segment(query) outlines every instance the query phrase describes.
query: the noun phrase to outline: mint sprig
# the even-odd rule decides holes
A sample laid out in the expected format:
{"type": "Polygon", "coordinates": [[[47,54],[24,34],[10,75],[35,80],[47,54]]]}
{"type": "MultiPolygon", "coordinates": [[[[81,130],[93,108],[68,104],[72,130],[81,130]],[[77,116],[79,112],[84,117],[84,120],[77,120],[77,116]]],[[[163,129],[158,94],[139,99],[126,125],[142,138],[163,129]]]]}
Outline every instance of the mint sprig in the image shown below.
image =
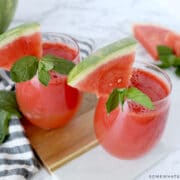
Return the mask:
{"type": "Polygon", "coordinates": [[[47,86],[50,80],[50,76],[49,71],[53,69],[54,65],[52,62],[46,62],[42,60],[41,60],[38,65],[38,78],[40,82],[46,86],[47,86]]]}
{"type": "Polygon", "coordinates": [[[9,124],[11,117],[10,113],[6,112],[8,111],[0,110],[0,144],[4,142],[5,139],[9,133],[9,124]]]}
{"type": "Polygon", "coordinates": [[[171,48],[167,46],[159,45],[158,47],[157,45],[157,50],[160,62],[160,64],[158,64],[159,67],[163,69],[169,68],[173,67],[175,69],[175,73],[179,78],[180,76],[180,57],[178,57],[174,54],[172,49],[171,48]]]}
{"type": "Polygon", "coordinates": [[[54,67],[53,65],[53,70],[57,72],[58,73],[65,75],[68,75],[71,70],[75,65],[73,62],[62,58],[58,58],[54,56],[50,55],[46,55],[48,56],[44,56],[42,59],[43,62],[51,63],[49,62],[53,63],[54,67]]]}
{"type": "Polygon", "coordinates": [[[177,67],[175,71],[176,75],[180,77],[180,67],[179,67],[178,68],[177,67]]]}
{"type": "Polygon", "coordinates": [[[127,89],[123,88],[121,89],[114,89],[111,94],[110,94],[108,99],[106,103],[106,109],[109,114],[112,110],[114,110],[120,103],[122,106],[122,110],[123,108],[123,107],[125,99],[127,93],[127,89]]]}
{"type": "Polygon", "coordinates": [[[16,101],[16,97],[15,92],[2,90],[0,92],[0,109],[8,112],[11,114],[16,116],[21,117],[21,114],[18,109],[19,109],[16,101]]]}
{"type": "Polygon", "coordinates": [[[171,48],[167,46],[162,45],[158,45],[157,48],[158,54],[161,55],[172,55],[173,53],[173,52],[172,48],[171,48]]]}
{"type": "Polygon", "coordinates": [[[110,94],[106,103],[106,109],[108,113],[109,113],[115,109],[120,103],[123,111],[123,107],[126,100],[127,99],[131,100],[151,110],[155,109],[154,108],[154,106],[151,100],[148,96],[138,89],[134,87],[129,87],[131,88],[120,88],[122,89],[117,88],[113,90],[111,94],[110,94]]]}
{"type": "Polygon", "coordinates": [[[36,57],[30,56],[28,56],[24,57],[17,61],[16,62],[12,67],[10,73],[11,79],[15,82],[21,82],[26,81],[32,79],[37,73],[39,81],[44,85],[47,86],[50,80],[50,76],[49,71],[53,70],[57,72],[62,74],[67,75],[70,71],[75,65],[73,62],[66,60],[62,58],[58,58],[51,55],[50,55],[42,57],[39,61],[36,57]]]}
{"type": "Polygon", "coordinates": [[[38,78],[41,83],[46,86],[47,86],[50,80],[50,76],[49,72],[43,69],[39,70],[38,71],[38,78]]]}
{"type": "Polygon", "coordinates": [[[11,79],[16,82],[21,82],[29,80],[36,74],[38,66],[38,59],[36,57],[30,56],[26,56],[17,61],[13,65],[10,72],[11,79]]]}
{"type": "Polygon", "coordinates": [[[10,91],[6,91],[2,90],[0,92],[0,145],[3,142],[8,134],[8,130],[10,119],[11,121],[12,116],[16,116],[20,118],[21,116],[21,114],[18,107],[16,100],[15,92],[10,91]]]}

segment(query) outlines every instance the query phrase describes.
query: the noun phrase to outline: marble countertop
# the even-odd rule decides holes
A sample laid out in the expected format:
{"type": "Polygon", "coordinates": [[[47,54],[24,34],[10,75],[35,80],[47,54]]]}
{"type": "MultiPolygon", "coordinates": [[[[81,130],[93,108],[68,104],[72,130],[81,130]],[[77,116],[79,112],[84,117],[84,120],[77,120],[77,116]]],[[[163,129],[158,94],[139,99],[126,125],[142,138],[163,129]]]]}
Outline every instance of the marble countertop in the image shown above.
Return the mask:
{"type": "MultiPolygon", "coordinates": [[[[140,22],[158,23],[174,30],[180,33],[180,15],[178,8],[180,4],[177,0],[153,0],[149,1],[137,0],[93,0],[89,1],[85,0],[33,0],[29,1],[23,0],[19,0],[18,9],[11,27],[18,25],[25,22],[35,21],[40,22],[43,31],[61,32],[85,38],[91,38],[95,40],[97,48],[114,40],[122,38],[123,36],[131,34],[131,28],[133,23],[140,22]]],[[[180,86],[180,79],[178,79],[169,71],[170,76],[174,85],[172,95],[172,106],[167,127],[160,143],[153,151],[145,157],[135,161],[122,161],[114,158],[105,153],[101,147],[97,147],[59,169],[51,175],[47,173],[43,168],[31,179],[36,180],[45,179],[76,180],[88,180],[92,179],[97,180],[117,180],[121,179],[125,180],[138,179],[138,180],[161,179],[152,175],[175,175],[180,176],[180,145],[179,140],[180,134],[179,127],[179,115],[178,115],[180,104],[179,98],[180,86]]],[[[174,176],[173,178],[169,177],[163,179],[179,179],[174,176]]]]}

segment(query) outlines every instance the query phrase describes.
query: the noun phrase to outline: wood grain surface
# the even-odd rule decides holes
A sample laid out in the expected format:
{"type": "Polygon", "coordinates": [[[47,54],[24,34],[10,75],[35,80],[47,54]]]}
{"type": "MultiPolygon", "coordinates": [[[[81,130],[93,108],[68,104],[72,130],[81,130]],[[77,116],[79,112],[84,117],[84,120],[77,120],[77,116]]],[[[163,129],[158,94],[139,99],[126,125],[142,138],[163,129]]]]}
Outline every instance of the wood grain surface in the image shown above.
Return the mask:
{"type": "Polygon", "coordinates": [[[69,124],[62,128],[51,130],[44,130],[32,125],[27,120],[23,120],[22,122],[25,129],[25,132],[31,143],[36,153],[42,162],[45,167],[50,171],[54,171],[55,170],[64,164],[75,158],[94,147],[98,144],[94,132],[93,123],[94,107],[96,102],[96,98],[92,95],[86,94],[83,99],[81,107],[77,115],[69,124]]]}

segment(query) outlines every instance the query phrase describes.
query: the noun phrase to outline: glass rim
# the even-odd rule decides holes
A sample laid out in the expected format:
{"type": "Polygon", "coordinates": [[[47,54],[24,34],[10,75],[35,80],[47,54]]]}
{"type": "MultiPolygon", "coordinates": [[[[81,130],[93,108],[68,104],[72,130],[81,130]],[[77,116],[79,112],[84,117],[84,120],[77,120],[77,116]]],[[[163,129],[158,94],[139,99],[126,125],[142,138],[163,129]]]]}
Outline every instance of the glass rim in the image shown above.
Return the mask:
{"type": "Polygon", "coordinates": [[[138,60],[135,60],[134,64],[132,65],[135,65],[137,63],[141,64],[148,68],[150,67],[151,69],[151,67],[154,68],[151,70],[155,71],[153,69],[158,70],[156,71],[159,72],[164,76],[167,81],[166,83],[168,86],[169,90],[168,95],[161,99],[156,101],[153,101],[153,102],[155,105],[163,101],[164,101],[169,98],[172,92],[172,82],[167,72],[163,70],[156,65],[150,62],[146,62],[138,60]]]}
{"type": "Polygon", "coordinates": [[[52,35],[53,36],[54,35],[58,37],[64,37],[71,41],[72,43],[73,41],[73,45],[74,44],[76,49],[74,50],[77,50],[77,54],[73,60],[71,61],[75,61],[78,57],[79,55],[80,57],[80,48],[78,44],[76,39],[70,35],[65,33],[54,32],[50,32],[46,31],[48,32],[42,32],[42,37],[46,35],[52,35]]]}

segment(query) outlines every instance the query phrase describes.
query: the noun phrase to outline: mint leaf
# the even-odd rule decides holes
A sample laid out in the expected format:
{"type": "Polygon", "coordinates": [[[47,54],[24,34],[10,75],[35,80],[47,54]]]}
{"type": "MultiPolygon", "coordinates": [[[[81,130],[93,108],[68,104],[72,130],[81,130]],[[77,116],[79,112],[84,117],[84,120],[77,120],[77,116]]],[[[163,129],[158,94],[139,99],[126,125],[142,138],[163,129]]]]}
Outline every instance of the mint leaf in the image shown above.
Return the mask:
{"type": "Polygon", "coordinates": [[[26,81],[32,79],[35,74],[36,74],[38,67],[38,59],[35,57],[31,56],[27,56],[22,58],[16,62],[15,63],[12,67],[10,72],[10,76],[13,81],[17,82],[21,82],[26,81]]]}
{"type": "Polygon", "coordinates": [[[166,46],[157,46],[158,55],[161,62],[160,64],[157,64],[157,66],[163,69],[169,68],[171,67],[175,67],[175,73],[179,78],[180,76],[180,57],[178,57],[175,55],[173,53],[172,49],[166,46]]]}
{"type": "Polygon", "coordinates": [[[54,56],[50,55],[46,55],[48,56],[45,56],[41,59],[45,62],[52,62],[54,66],[53,69],[55,71],[59,73],[64,75],[68,75],[71,70],[75,65],[73,62],[62,58],[58,58],[54,56]]]}
{"type": "Polygon", "coordinates": [[[19,109],[16,101],[15,92],[10,91],[6,91],[2,90],[0,92],[0,143],[2,143],[5,139],[8,134],[8,130],[9,122],[12,116],[16,116],[20,118],[21,116],[21,112],[20,114],[19,109]]]}
{"type": "Polygon", "coordinates": [[[38,68],[41,70],[42,69],[46,71],[48,71],[52,70],[54,66],[53,62],[50,62],[41,60],[40,62],[39,60],[39,64],[38,68]]]}
{"type": "Polygon", "coordinates": [[[125,99],[126,91],[126,89],[114,89],[112,93],[110,95],[106,103],[106,108],[108,113],[109,113],[115,109],[120,103],[122,106],[123,107],[125,99]]]}
{"type": "Polygon", "coordinates": [[[172,55],[173,54],[173,50],[167,46],[162,45],[158,45],[157,47],[157,51],[159,56],[168,55],[172,55]]]}
{"type": "Polygon", "coordinates": [[[49,72],[43,69],[42,69],[38,71],[38,78],[41,83],[46,86],[47,86],[50,80],[50,76],[49,72]]]}
{"type": "Polygon", "coordinates": [[[180,67],[177,67],[175,70],[175,74],[179,77],[180,77],[180,67]]]}
{"type": "Polygon", "coordinates": [[[171,67],[173,65],[175,57],[173,54],[173,50],[170,48],[166,46],[159,45],[158,47],[157,45],[157,50],[159,58],[159,59],[161,62],[161,64],[158,64],[159,67],[164,69],[167,68],[171,67]]]}
{"type": "Polygon", "coordinates": [[[4,142],[5,139],[9,132],[8,128],[9,126],[9,122],[11,118],[11,117],[10,113],[6,112],[7,111],[0,110],[0,144],[4,142]]]}
{"type": "Polygon", "coordinates": [[[151,110],[155,109],[154,108],[153,104],[151,100],[148,96],[138,89],[134,87],[132,87],[128,89],[127,92],[126,97],[131,100],[151,110]]]}
{"type": "Polygon", "coordinates": [[[173,66],[176,67],[180,66],[180,57],[176,57],[174,60],[173,66]]]}
{"type": "Polygon", "coordinates": [[[161,64],[157,65],[162,68],[167,68],[171,67],[174,63],[176,58],[176,56],[172,55],[160,55],[159,58],[161,62],[161,64]]]}
{"type": "Polygon", "coordinates": [[[122,105],[122,112],[123,110],[123,106],[126,99],[132,100],[133,101],[151,110],[155,109],[154,108],[153,104],[150,98],[145,94],[141,91],[134,87],[129,87],[131,88],[114,89],[111,94],[110,94],[106,103],[106,109],[109,114],[112,111],[120,104],[122,105]]]}
{"type": "Polygon", "coordinates": [[[52,62],[45,61],[41,60],[40,62],[39,60],[38,71],[38,78],[41,83],[46,86],[47,86],[50,80],[50,76],[49,71],[53,69],[54,65],[52,62]]]}
{"type": "Polygon", "coordinates": [[[20,114],[19,110],[16,100],[15,92],[10,91],[6,91],[2,90],[0,92],[0,110],[3,110],[8,112],[9,113],[18,117],[21,117],[21,112],[20,114]]]}

